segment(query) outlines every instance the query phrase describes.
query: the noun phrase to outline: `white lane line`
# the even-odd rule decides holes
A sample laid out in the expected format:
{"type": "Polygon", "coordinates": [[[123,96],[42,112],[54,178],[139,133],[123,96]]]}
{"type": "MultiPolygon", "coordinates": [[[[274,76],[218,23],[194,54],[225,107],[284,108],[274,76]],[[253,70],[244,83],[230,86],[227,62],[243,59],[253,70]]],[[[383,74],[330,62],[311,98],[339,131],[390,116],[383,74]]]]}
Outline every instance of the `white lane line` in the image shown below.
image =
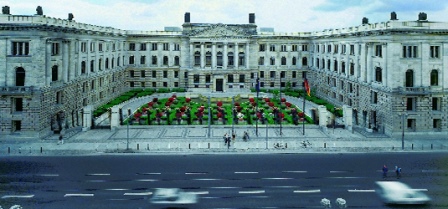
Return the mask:
{"type": "Polygon", "coordinates": [[[159,180],[156,179],[138,179],[134,181],[147,182],[154,182],[159,180]]]}
{"type": "Polygon", "coordinates": [[[330,171],[330,173],[347,173],[350,171],[330,171]]]}
{"type": "Polygon", "coordinates": [[[198,192],[190,192],[188,193],[199,195],[205,195],[210,193],[207,191],[200,191],[198,192]]]}
{"type": "Polygon", "coordinates": [[[112,188],[110,189],[104,189],[107,191],[125,191],[130,189],[118,188],[112,188]]]}
{"type": "Polygon", "coordinates": [[[59,174],[38,174],[35,176],[48,177],[59,177],[59,174]]]}
{"type": "Polygon", "coordinates": [[[307,171],[281,171],[284,173],[307,173],[307,171]]]}
{"type": "Polygon", "coordinates": [[[143,192],[139,193],[124,193],[125,196],[148,196],[154,194],[151,192],[143,192]]]}
{"type": "Polygon", "coordinates": [[[88,176],[109,176],[112,174],[108,173],[94,173],[90,174],[85,174],[88,176]]]}
{"type": "Polygon", "coordinates": [[[411,189],[414,191],[427,192],[428,192],[428,189],[411,189]]]}
{"type": "Polygon", "coordinates": [[[350,190],[349,188],[348,192],[357,192],[361,193],[370,192],[375,192],[375,190],[364,190],[352,189],[350,190]]]}
{"type": "Polygon", "coordinates": [[[354,177],[347,176],[343,176],[345,177],[329,177],[327,178],[340,179],[355,179],[366,178],[364,177],[360,177],[352,176],[354,177]]]}
{"type": "Polygon", "coordinates": [[[294,178],[292,178],[261,178],[264,180],[290,180],[294,178]]]}
{"type": "Polygon", "coordinates": [[[294,193],[319,193],[322,191],[319,189],[315,189],[317,190],[295,190],[294,193]]]}
{"type": "Polygon", "coordinates": [[[64,197],[92,197],[95,195],[93,194],[65,194],[64,197]]]}
{"type": "Polygon", "coordinates": [[[32,198],[35,196],[33,195],[5,195],[1,197],[3,198],[1,199],[14,198],[32,198]]]}
{"type": "Polygon", "coordinates": [[[211,187],[209,188],[216,189],[231,189],[242,188],[240,187],[211,187]]]}
{"type": "Polygon", "coordinates": [[[208,173],[205,172],[187,172],[184,174],[189,175],[203,175],[208,173]]]}
{"type": "Polygon", "coordinates": [[[240,194],[258,194],[265,193],[265,190],[255,190],[251,191],[239,191],[240,194]]]}
{"type": "Polygon", "coordinates": [[[212,181],[223,180],[221,179],[209,179],[203,178],[205,179],[194,179],[192,180],[201,181],[212,181]]]}
{"type": "Polygon", "coordinates": [[[236,174],[258,174],[258,172],[233,172],[236,174]]]}
{"type": "Polygon", "coordinates": [[[161,175],[161,173],[157,173],[152,172],[148,173],[137,173],[137,175],[161,175]]]}

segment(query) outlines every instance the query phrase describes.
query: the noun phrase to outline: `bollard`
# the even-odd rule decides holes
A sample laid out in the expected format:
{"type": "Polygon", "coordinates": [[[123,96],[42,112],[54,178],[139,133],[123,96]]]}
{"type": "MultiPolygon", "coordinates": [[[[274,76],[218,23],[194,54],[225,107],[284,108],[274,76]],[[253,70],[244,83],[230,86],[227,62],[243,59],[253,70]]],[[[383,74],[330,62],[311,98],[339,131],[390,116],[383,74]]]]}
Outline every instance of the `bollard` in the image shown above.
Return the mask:
{"type": "Polygon", "coordinates": [[[191,144],[189,144],[189,149],[191,149],[191,144]]]}
{"type": "Polygon", "coordinates": [[[326,143],[324,143],[324,148],[326,148],[326,143]]]}
{"type": "Polygon", "coordinates": [[[147,150],[149,150],[149,144],[147,144],[147,150]]]}
{"type": "Polygon", "coordinates": [[[414,144],[412,144],[411,148],[413,151],[414,145],[414,144]]]}
{"type": "Polygon", "coordinates": [[[40,153],[43,153],[43,149],[44,148],[40,147],[40,153]]]}
{"type": "Polygon", "coordinates": [[[10,154],[10,147],[8,147],[8,154],[10,154]]]}
{"type": "Polygon", "coordinates": [[[139,150],[139,144],[137,144],[137,150],[139,150]]]}
{"type": "Polygon", "coordinates": [[[431,151],[433,148],[433,144],[431,144],[431,151]]]}
{"type": "Polygon", "coordinates": [[[285,143],[285,148],[287,148],[287,143],[285,143]]]}
{"type": "Polygon", "coordinates": [[[208,149],[210,149],[210,143],[208,143],[208,149]]]}

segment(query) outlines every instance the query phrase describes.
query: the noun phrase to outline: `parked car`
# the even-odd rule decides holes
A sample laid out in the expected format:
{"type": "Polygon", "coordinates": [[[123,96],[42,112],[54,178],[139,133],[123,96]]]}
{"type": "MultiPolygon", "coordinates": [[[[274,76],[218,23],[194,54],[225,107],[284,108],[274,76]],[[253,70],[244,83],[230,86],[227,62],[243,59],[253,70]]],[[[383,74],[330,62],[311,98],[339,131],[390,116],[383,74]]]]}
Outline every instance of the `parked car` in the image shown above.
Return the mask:
{"type": "Polygon", "coordinates": [[[427,195],[420,190],[414,189],[403,183],[396,181],[378,181],[376,183],[377,187],[376,191],[379,196],[386,204],[404,204],[408,205],[419,204],[428,204],[431,200],[427,195]]]}
{"type": "Polygon", "coordinates": [[[197,195],[193,193],[183,191],[182,189],[176,188],[157,188],[150,199],[150,203],[156,205],[163,207],[185,207],[187,206],[196,204],[198,200],[197,195]]]}

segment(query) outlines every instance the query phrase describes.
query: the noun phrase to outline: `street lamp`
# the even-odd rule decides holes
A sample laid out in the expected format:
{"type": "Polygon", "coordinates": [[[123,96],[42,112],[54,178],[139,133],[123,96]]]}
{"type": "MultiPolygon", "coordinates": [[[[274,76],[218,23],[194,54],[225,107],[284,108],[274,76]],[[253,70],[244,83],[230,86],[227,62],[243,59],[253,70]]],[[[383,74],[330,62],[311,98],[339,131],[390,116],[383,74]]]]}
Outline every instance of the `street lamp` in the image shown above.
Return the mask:
{"type": "Polygon", "coordinates": [[[402,113],[402,150],[404,150],[404,134],[405,132],[404,133],[405,127],[405,117],[407,117],[407,114],[406,113],[402,113]]]}

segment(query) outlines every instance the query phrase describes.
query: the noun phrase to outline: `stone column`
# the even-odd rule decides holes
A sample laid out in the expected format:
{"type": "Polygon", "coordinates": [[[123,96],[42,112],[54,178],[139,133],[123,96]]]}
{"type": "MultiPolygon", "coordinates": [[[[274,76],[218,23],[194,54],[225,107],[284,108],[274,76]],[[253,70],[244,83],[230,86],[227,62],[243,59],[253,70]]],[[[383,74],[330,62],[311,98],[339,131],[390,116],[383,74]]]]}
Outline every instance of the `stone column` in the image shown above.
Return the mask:
{"type": "Polygon", "coordinates": [[[62,69],[63,81],[66,82],[68,81],[68,77],[69,59],[69,47],[70,41],[66,40],[65,40],[62,42],[63,46],[63,58],[62,69]]]}
{"type": "Polygon", "coordinates": [[[351,107],[347,105],[343,105],[344,121],[345,129],[350,130],[350,132],[353,128],[353,111],[352,107],[351,107]]]}
{"type": "Polygon", "coordinates": [[[372,48],[373,48],[371,43],[367,43],[366,48],[367,46],[367,58],[366,69],[367,67],[366,74],[366,80],[364,81],[368,82],[372,81],[372,74],[374,71],[372,64],[372,48]]]}
{"type": "Polygon", "coordinates": [[[211,64],[212,69],[215,69],[217,65],[217,59],[216,55],[217,57],[216,48],[216,42],[213,42],[212,45],[212,66],[211,64]]]}
{"type": "MultiPolygon", "coordinates": [[[[89,39],[86,44],[86,52],[87,54],[86,59],[85,63],[86,61],[86,74],[88,75],[90,74],[92,69],[89,67],[91,67],[90,64],[90,45],[91,41],[89,39]]],[[[123,64],[124,60],[121,64],[123,65],[124,63],[123,64]]]]}
{"type": "Polygon", "coordinates": [[[83,108],[83,126],[82,131],[86,131],[90,130],[90,129],[92,125],[92,119],[93,107],[92,105],[88,105],[83,108]]]}
{"type": "Polygon", "coordinates": [[[190,43],[189,56],[190,54],[189,58],[190,56],[190,62],[189,67],[192,68],[193,68],[195,63],[194,62],[195,57],[194,56],[194,44],[192,43],[190,43]]]}
{"type": "Polygon", "coordinates": [[[387,44],[385,43],[381,46],[382,48],[382,59],[383,59],[385,64],[382,67],[382,82],[384,86],[388,86],[387,74],[388,66],[387,59],[388,61],[387,56],[387,44]]]}
{"type": "Polygon", "coordinates": [[[201,68],[204,68],[205,66],[205,55],[204,42],[199,43],[202,45],[200,47],[201,51],[201,55],[200,59],[201,65],[200,63],[201,68]]]}
{"type": "Polygon", "coordinates": [[[248,42],[246,43],[245,58],[245,63],[246,69],[249,69],[249,60],[250,50],[249,45],[250,47],[250,42],[248,42]]]}
{"type": "Polygon", "coordinates": [[[238,57],[239,59],[238,54],[238,43],[235,43],[234,52],[234,65],[235,67],[233,68],[237,69],[238,67],[238,63],[239,65],[238,61],[238,57]]]}
{"type": "Polygon", "coordinates": [[[223,44],[224,49],[223,52],[224,50],[223,55],[223,69],[227,69],[228,63],[228,54],[227,56],[228,51],[227,53],[228,48],[228,44],[229,43],[225,42],[223,44]]]}
{"type": "Polygon", "coordinates": [[[46,46],[45,67],[46,68],[45,71],[46,86],[49,86],[51,82],[51,78],[52,74],[51,69],[51,58],[52,42],[50,40],[46,40],[45,42],[46,46]]]}

